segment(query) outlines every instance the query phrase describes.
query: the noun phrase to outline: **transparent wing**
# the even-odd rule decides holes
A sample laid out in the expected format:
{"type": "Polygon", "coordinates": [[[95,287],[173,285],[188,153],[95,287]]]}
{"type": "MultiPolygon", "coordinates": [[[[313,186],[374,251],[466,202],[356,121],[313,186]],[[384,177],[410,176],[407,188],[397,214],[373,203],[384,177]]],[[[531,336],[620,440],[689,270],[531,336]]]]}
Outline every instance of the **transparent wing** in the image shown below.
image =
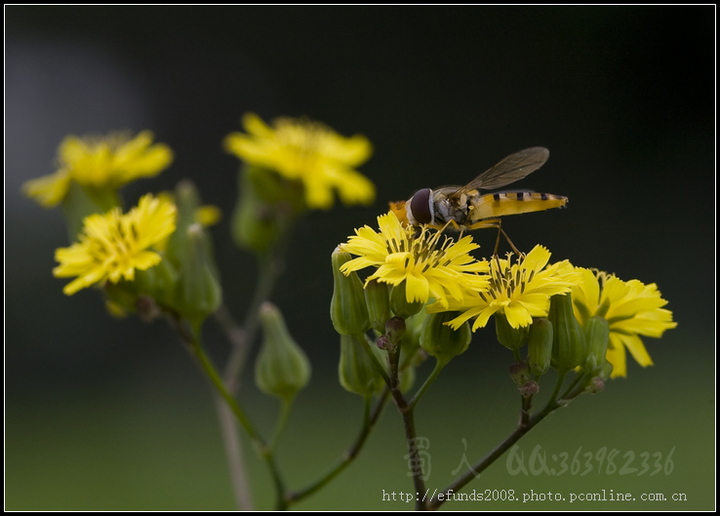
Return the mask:
{"type": "Polygon", "coordinates": [[[549,156],[549,150],[543,147],[533,147],[515,153],[507,157],[488,170],[481,174],[467,185],[458,190],[457,193],[475,189],[489,190],[499,188],[519,180],[525,177],[539,168],[546,162],[549,156]]]}

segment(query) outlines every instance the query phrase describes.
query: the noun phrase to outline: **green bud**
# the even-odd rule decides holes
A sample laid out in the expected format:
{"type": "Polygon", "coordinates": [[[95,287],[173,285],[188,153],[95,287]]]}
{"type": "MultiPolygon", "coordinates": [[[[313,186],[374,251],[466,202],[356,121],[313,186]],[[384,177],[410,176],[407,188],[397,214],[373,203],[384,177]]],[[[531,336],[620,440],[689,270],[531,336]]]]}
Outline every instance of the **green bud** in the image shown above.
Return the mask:
{"type": "Polygon", "coordinates": [[[423,324],[420,335],[420,345],[427,353],[434,357],[440,362],[445,363],[449,362],[452,358],[464,352],[470,343],[472,334],[468,322],[464,323],[458,330],[454,330],[449,326],[443,323],[450,321],[458,316],[459,312],[441,312],[439,313],[428,314],[423,324]]]}
{"type": "Polygon", "coordinates": [[[84,187],[74,181],[70,181],[70,185],[66,196],[61,204],[66,221],[69,239],[70,243],[78,241],[78,235],[82,232],[84,219],[88,216],[94,214],[102,214],[106,213],[115,207],[121,205],[121,201],[116,190],[110,188],[100,190],[88,187],[84,187]]]}
{"type": "Polygon", "coordinates": [[[388,320],[385,326],[386,333],[385,334],[392,342],[397,343],[401,342],[402,339],[406,332],[406,327],[405,320],[401,318],[397,317],[393,317],[388,320]]]}
{"type": "Polygon", "coordinates": [[[510,376],[514,383],[519,387],[524,386],[530,379],[530,368],[527,362],[523,361],[519,361],[512,364],[510,368],[510,376]]]}
{"type": "Polygon", "coordinates": [[[502,345],[514,352],[517,352],[524,344],[528,336],[529,331],[529,327],[525,327],[513,328],[509,323],[504,313],[500,312],[496,312],[494,317],[497,339],[502,345]]]}
{"type": "Polygon", "coordinates": [[[585,326],[585,334],[588,347],[588,353],[584,365],[585,371],[591,374],[595,374],[599,372],[606,360],[606,355],[609,338],[609,325],[607,320],[602,317],[594,316],[588,319],[585,326]]]}
{"type": "Polygon", "coordinates": [[[334,282],[334,288],[331,302],[330,313],[334,328],[339,334],[356,335],[363,335],[370,327],[369,317],[362,282],[355,271],[346,276],[339,268],[351,259],[351,255],[337,248],[332,252],[332,266],[334,282]]]}
{"type": "Polygon", "coordinates": [[[602,364],[601,371],[599,375],[599,376],[602,380],[606,380],[610,378],[613,368],[613,366],[610,362],[606,361],[602,364]]]}
{"type": "Polygon", "coordinates": [[[364,293],[370,322],[374,330],[379,334],[383,334],[385,330],[385,324],[392,316],[389,303],[389,292],[390,288],[387,283],[372,280],[365,286],[364,293]]]}
{"type": "Polygon", "coordinates": [[[249,166],[240,170],[238,182],[240,189],[231,225],[232,236],[237,245],[257,253],[265,253],[274,246],[298,214],[304,210],[304,199],[301,185],[286,181],[273,171],[261,167],[249,166]]]}
{"type": "Polygon", "coordinates": [[[529,330],[528,345],[528,362],[532,373],[538,377],[547,372],[550,366],[552,354],[553,334],[553,330],[552,323],[546,318],[535,318],[529,330]]]}
{"type": "MultiPolygon", "coordinates": [[[[365,396],[370,396],[382,388],[384,381],[373,360],[368,354],[360,339],[365,337],[341,334],[340,338],[341,350],[338,371],[340,383],[347,391],[365,396]]],[[[370,346],[371,350],[377,346],[370,346]]],[[[380,356],[379,350],[376,356],[380,356]]]]}
{"type": "Polygon", "coordinates": [[[405,320],[406,327],[406,331],[401,343],[403,360],[403,364],[407,361],[412,361],[414,365],[419,365],[428,355],[423,351],[419,353],[420,347],[420,335],[423,323],[427,315],[426,310],[421,311],[405,320]]]}
{"type": "Polygon", "coordinates": [[[406,290],[406,281],[404,281],[398,285],[392,287],[390,291],[390,310],[397,316],[406,319],[418,313],[424,305],[424,303],[420,301],[411,302],[407,301],[406,290]]]}
{"type": "Polygon", "coordinates": [[[305,353],[293,339],[288,330],[281,313],[272,303],[265,302],[260,309],[260,320],[264,334],[264,339],[255,366],[255,381],[258,388],[267,394],[275,396],[290,402],[298,392],[308,384],[311,374],[311,365],[305,353]]]}
{"type": "Polygon", "coordinates": [[[179,274],[171,262],[164,257],[159,264],[146,270],[138,270],[134,281],[137,292],[152,297],[159,306],[169,308],[174,308],[175,300],[175,294],[179,278],[179,274]]]}
{"type": "Polygon", "coordinates": [[[604,382],[600,377],[596,376],[591,379],[591,380],[585,390],[591,394],[596,394],[604,390],[604,382]]]}
{"type": "Polygon", "coordinates": [[[200,205],[200,198],[195,186],[190,180],[183,180],[178,183],[175,189],[175,193],[172,197],[177,208],[176,225],[176,230],[171,236],[168,241],[166,249],[166,255],[168,259],[179,267],[187,250],[187,231],[190,226],[196,222],[195,217],[196,211],[200,205]]]}
{"type": "Polygon", "coordinates": [[[198,325],[210,314],[217,310],[222,301],[222,291],[216,273],[216,268],[213,260],[209,255],[209,249],[205,240],[206,236],[202,226],[198,223],[188,226],[185,252],[181,258],[181,266],[175,302],[177,308],[181,315],[191,321],[194,325],[198,325]]]}
{"type": "Polygon", "coordinates": [[[553,357],[552,362],[559,372],[566,372],[583,363],[586,357],[586,341],[584,332],[574,316],[571,293],[561,295],[552,296],[548,316],[553,328],[553,357]]]}

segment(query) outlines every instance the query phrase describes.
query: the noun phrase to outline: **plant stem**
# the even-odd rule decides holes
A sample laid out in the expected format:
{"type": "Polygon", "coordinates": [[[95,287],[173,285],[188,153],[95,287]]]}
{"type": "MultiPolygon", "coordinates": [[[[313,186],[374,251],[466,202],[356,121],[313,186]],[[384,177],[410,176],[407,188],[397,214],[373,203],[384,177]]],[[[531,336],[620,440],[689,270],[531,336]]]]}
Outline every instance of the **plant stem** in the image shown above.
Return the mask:
{"type": "MultiPolygon", "coordinates": [[[[276,487],[277,505],[279,509],[287,508],[283,497],[284,489],[284,484],[277,468],[271,451],[261,436],[256,430],[243,410],[232,395],[227,389],[220,375],[203,348],[199,336],[199,326],[194,332],[180,331],[181,335],[185,341],[189,350],[215,389],[216,393],[222,398],[233,414],[253,442],[259,454],[266,462],[271,472],[276,487]]],[[[176,321],[178,328],[182,329],[181,321],[176,321]]]]}
{"type": "Polygon", "coordinates": [[[452,483],[441,492],[444,496],[441,502],[438,496],[427,504],[427,508],[431,510],[436,510],[446,501],[449,493],[458,491],[468,483],[483,472],[488,467],[534,427],[538,424],[547,416],[562,405],[563,400],[559,400],[557,396],[562,386],[566,373],[561,373],[558,378],[553,394],[545,407],[539,412],[528,419],[527,424],[518,426],[508,437],[499,444],[487,455],[479,461],[466,473],[452,483]]]}
{"type": "Polygon", "coordinates": [[[303,489],[293,492],[286,493],[285,499],[288,504],[295,503],[312,494],[327,484],[333,479],[342,471],[356,458],[364,444],[369,434],[376,422],[388,397],[389,391],[387,388],[381,396],[372,412],[370,410],[372,398],[370,397],[365,398],[365,405],[363,421],[363,426],[354,443],[343,454],[336,464],[327,470],[319,479],[303,489]]]}
{"type": "Polygon", "coordinates": [[[437,359],[435,367],[424,383],[420,388],[415,394],[409,403],[409,408],[413,410],[415,406],[419,401],[438,376],[443,368],[447,362],[442,362],[437,359]]]}
{"type": "Polygon", "coordinates": [[[411,469],[416,496],[416,510],[425,510],[425,503],[420,496],[420,493],[425,493],[425,487],[421,461],[419,452],[414,420],[414,412],[413,407],[408,404],[400,389],[399,383],[398,370],[401,348],[399,342],[396,346],[389,349],[388,354],[390,370],[390,392],[402,417],[406,436],[406,440],[408,448],[408,459],[411,469]]]}

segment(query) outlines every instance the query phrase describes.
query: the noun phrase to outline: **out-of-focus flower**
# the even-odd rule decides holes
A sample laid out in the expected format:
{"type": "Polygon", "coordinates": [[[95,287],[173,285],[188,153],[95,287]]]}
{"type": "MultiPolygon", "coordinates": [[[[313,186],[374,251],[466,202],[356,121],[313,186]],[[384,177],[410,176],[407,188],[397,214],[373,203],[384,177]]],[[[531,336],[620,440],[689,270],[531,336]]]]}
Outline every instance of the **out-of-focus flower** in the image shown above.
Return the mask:
{"type": "Polygon", "coordinates": [[[276,119],[271,127],[266,124],[255,114],[249,113],[243,117],[242,123],[247,134],[236,132],[227,136],[224,142],[226,150],[247,163],[275,171],[286,179],[303,183],[306,206],[311,209],[330,209],[334,202],[334,190],[337,194],[345,205],[372,203],[375,197],[375,188],[372,182],[354,169],[368,159],[372,153],[372,146],[366,137],[358,135],[348,138],[342,137],[323,124],[302,119],[282,118],[276,119]]]}
{"type": "Polygon", "coordinates": [[[153,134],[149,131],[142,131],[132,139],[127,132],[112,133],[105,137],[85,137],[69,136],[64,139],[58,150],[58,170],[53,174],[25,182],[23,191],[44,207],[51,208],[61,202],[67,194],[72,180],[85,187],[98,190],[115,189],[138,178],[155,176],[171,163],[173,155],[169,147],[163,144],[152,144],[153,134]]]}

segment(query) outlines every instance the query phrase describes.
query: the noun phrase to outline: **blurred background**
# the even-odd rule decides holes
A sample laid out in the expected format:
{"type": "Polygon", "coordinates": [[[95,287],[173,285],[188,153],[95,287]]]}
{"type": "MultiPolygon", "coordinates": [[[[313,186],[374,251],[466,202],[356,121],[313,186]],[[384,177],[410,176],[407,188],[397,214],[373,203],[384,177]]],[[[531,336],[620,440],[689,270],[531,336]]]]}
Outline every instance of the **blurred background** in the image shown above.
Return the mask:
{"type": "MultiPolygon", "coordinates": [[[[531,146],[548,146],[552,156],[543,168],[516,186],[569,196],[569,209],[506,218],[504,226],[517,246],[526,251],[541,242],[558,258],[658,285],[679,325],[660,340],[643,339],[656,365],[643,369],[631,362],[627,378],[610,381],[602,395],[582,397],[550,417],[518,444],[527,462],[535,446],[552,456],[618,449],[617,462],[639,470],[610,473],[596,466],[589,475],[512,474],[503,457],[466,489],[512,489],[516,493],[624,492],[636,496],[634,503],[456,502],[446,509],[704,510],[714,508],[715,418],[715,261],[714,6],[670,7],[131,7],[5,6],[5,183],[6,191],[5,508],[12,510],[231,510],[235,507],[210,389],[173,332],[165,323],[110,319],[92,288],[70,297],[61,294],[66,280],[52,278],[54,249],[68,245],[61,211],[43,209],[19,193],[23,181],[52,173],[57,147],[65,135],[148,129],[175,151],[175,162],[158,177],[133,183],[122,192],[130,205],[147,191],[170,189],[183,177],[196,182],[205,202],[219,206],[226,217],[212,230],[228,308],[240,319],[247,308],[257,272],[256,259],[233,246],[228,232],[237,192],[238,159],[222,151],[222,138],[239,129],[242,114],[251,110],[268,121],[278,116],[304,116],[324,122],[346,137],[361,132],[374,143],[374,157],[359,169],[377,184],[378,198],[373,206],[311,213],[295,231],[286,272],[272,297],[314,365],[311,384],[298,398],[277,458],[291,488],[298,489],[326,469],[350,444],[361,426],[362,402],[337,384],[339,344],[328,315],[332,286],[330,251],[363,224],[373,225],[390,200],[405,199],[418,188],[465,183],[512,152],[531,146]],[[642,474],[642,460],[665,462],[672,449],[672,469],[642,474]],[[641,493],[662,493],[668,501],[642,502],[641,493]],[[686,502],[670,502],[673,493],[685,493],[686,502]]],[[[432,470],[427,487],[442,489],[452,480],[464,454],[472,464],[512,431],[517,421],[518,397],[506,373],[512,356],[496,343],[492,327],[476,334],[468,352],[448,366],[417,409],[418,436],[429,438],[432,470]]],[[[390,404],[357,461],[325,489],[294,507],[298,509],[411,509],[404,502],[382,502],[383,493],[412,491],[400,418],[390,404]]],[[[248,373],[240,398],[262,431],[271,433],[278,403],[257,392],[248,373]]],[[[254,504],[259,510],[273,507],[269,473],[246,445],[254,504]]],[[[204,326],[209,351],[218,363],[225,359],[229,345],[212,320],[204,326]]],[[[493,249],[494,231],[475,235],[485,252],[493,249]]],[[[431,360],[418,370],[420,381],[432,370],[431,360]]]]}

